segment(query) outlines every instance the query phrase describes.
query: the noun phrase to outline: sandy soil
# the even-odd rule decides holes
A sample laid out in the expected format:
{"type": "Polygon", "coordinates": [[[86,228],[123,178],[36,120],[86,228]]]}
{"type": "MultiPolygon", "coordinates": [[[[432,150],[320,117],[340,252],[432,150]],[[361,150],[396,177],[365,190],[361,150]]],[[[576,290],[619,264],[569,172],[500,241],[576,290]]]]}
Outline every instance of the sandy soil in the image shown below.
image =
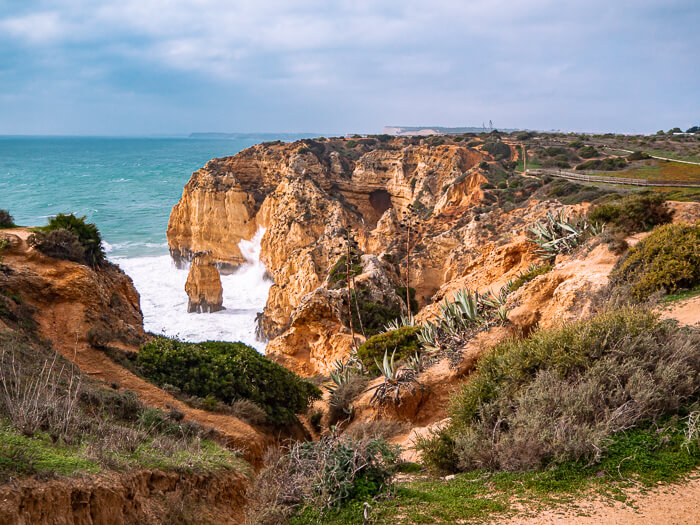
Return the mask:
{"type": "Polygon", "coordinates": [[[603,501],[599,499],[578,501],[575,506],[569,505],[565,508],[550,509],[532,517],[518,517],[495,521],[500,525],[571,525],[626,525],[630,524],[643,525],[688,525],[700,523],[700,477],[677,484],[660,487],[646,494],[636,492],[628,493],[633,499],[633,507],[620,502],[603,501]]]}
{"type": "Polygon", "coordinates": [[[700,296],[696,296],[689,299],[675,303],[664,309],[661,315],[662,318],[673,318],[678,320],[680,324],[689,326],[700,323],[700,296]]]}

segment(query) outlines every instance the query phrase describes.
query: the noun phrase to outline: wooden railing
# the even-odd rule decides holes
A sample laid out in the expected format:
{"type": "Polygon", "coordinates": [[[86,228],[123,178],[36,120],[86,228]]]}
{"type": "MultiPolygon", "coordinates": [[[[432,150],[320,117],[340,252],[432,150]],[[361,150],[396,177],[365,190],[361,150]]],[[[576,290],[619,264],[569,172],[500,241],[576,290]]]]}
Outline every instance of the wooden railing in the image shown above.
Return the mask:
{"type": "Polygon", "coordinates": [[[700,182],[683,180],[662,181],[643,179],[638,179],[618,177],[591,175],[574,173],[556,169],[527,169],[526,173],[532,175],[546,175],[587,182],[617,184],[622,184],[640,186],[669,187],[700,187],[700,182]]]}

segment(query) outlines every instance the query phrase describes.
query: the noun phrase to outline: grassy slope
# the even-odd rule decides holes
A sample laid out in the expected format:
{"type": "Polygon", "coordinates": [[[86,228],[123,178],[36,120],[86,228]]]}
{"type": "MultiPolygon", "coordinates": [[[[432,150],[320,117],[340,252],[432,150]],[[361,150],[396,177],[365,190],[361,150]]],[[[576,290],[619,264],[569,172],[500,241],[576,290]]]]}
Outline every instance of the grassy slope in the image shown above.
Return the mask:
{"type": "Polygon", "coordinates": [[[700,183],[700,166],[673,162],[653,160],[646,160],[626,170],[615,172],[614,176],[629,178],[647,179],[653,181],[680,180],[696,181],[700,183]]]}
{"type": "MultiPolygon", "coordinates": [[[[576,498],[598,495],[629,503],[625,489],[633,487],[651,488],[660,482],[677,481],[700,466],[700,451],[697,444],[684,445],[685,420],[674,416],[658,427],[630,431],[616,436],[605,459],[593,467],[581,462],[566,463],[550,470],[520,473],[475,471],[459,474],[448,481],[420,475],[413,481],[398,483],[392,496],[372,504],[371,522],[384,524],[405,523],[479,523],[488,518],[535,512],[553,505],[572,503],[576,498]]],[[[363,504],[355,503],[346,508],[323,518],[323,524],[350,524],[362,522],[363,504]]],[[[305,514],[292,521],[297,524],[314,523],[315,516],[305,514]]]]}

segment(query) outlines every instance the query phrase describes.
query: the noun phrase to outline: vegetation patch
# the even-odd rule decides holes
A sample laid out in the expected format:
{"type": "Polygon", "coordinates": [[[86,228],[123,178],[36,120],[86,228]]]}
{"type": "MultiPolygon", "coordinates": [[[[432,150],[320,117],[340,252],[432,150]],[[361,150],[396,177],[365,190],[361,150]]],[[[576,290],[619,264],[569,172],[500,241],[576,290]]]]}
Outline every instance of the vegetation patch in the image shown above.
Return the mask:
{"type": "Polygon", "coordinates": [[[671,224],[656,228],[651,234],[629,250],[625,256],[619,260],[611,275],[611,280],[614,284],[631,286],[631,293],[636,299],[643,300],[660,290],[670,293],[683,289],[691,289],[700,284],[700,253],[697,248],[700,244],[700,225],[671,224]]]}
{"type": "Polygon", "coordinates": [[[361,326],[365,336],[371,337],[382,332],[386,324],[400,316],[402,312],[399,303],[396,303],[388,305],[383,302],[376,302],[371,300],[369,289],[358,288],[351,291],[352,301],[352,314],[355,331],[359,331],[361,326]],[[358,308],[361,316],[361,323],[358,315],[358,308]]]}
{"type": "Polygon", "coordinates": [[[6,210],[0,208],[0,228],[11,228],[15,226],[13,216],[6,210]]]}
{"type": "Polygon", "coordinates": [[[588,214],[588,221],[608,224],[617,230],[629,234],[648,230],[657,225],[669,223],[672,219],[672,212],[665,204],[665,199],[661,194],[649,192],[642,192],[628,195],[611,202],[602,203],[594,206],[588,214]]]}
{"type": "Polygon", "coordinates": [[[304,413],[312,400],[320,397],[320,390],[311,384],[302,380],[291,371],[263,356],[255,350],[242,343],[231,343],[221,342],[187,343],[160,337],[144,345],[138,354],[137,363],[145,376],[160,385],[170,384],[188,394],[204,398],[210,396],[226,404],[241,399],[249,400],[264,410],[271,423],[284,425],[294,422],[297,414],[304,413]]]}
{"type": "Polygon", "coordinates": [[[548,263],[540,265],[531,264],[527,271],[520,275],[515,279],[510,287],[510,291],[512,292],[523,286],[523,285],[539,276],[547,273],[552,270],[553,266],[548,263]]]}
{"type": "Polygon", "coordinates": [[[438,471],[465,471],[477,468],[492,470],[522,471],[570,461],[589,462],[592,466],[604,460],[616,433],[632,429],[674,413],[696,401],[700,392],[700,331],[679,328],[670,322],[660,321],[657,315],[630,307],[603,313],[590,320],[576,322],[557,329],[537,331],[527,339],[507,341],[495,347],[479,361],[476,372],[451,401],[449,412],[452,419],[448,427],[419,443],[425,463],[438,471]]]}
{"type": "Polygon", "coordinates": [[[31,475],[47,476],[70,475],[137,468],[155,468],[168,471],[189,472],[210,472],[220,469],[241,469],[243,464],[235,451],[228,451],[213,441],[217,436],[193,422],[182,422],[182,415],[176,411],[169,413],[145,407],[133,393],[108,389],[82,375],[76,367],[62,359],[32,336],[10,332],[0,335],[0,448],[0,480],[31,475]]]}
{"type": "Polygon", "coordinates": [[[618,157],[610,157],[608,158],[590,160],[577,165],[575,169],[580,170],[615,171],[621,170],[627,167],[627,162],[624,158],[618,157]]]}
{"type": "Polygon", "coordinates": [[[492,155],[495,160],[506,160],[510,159],[511,152],[509,146],[502,141],[498,140],[499,141],[491,141],[487,142],[482,146],[482,150],[492,155]]]}
{"type": "Polygon", "coordinates": [[[399,449],[380,438],[355,439],[335,436],[326,436],[315,442],[297,443],[288,449],[270,453],[268,457],[267,466],[257,477],[249,489],[246,513],[249,523],[325,523],[328,514],[353,502],[362,503],[373,499],[386,490],[395,470],[399,449]]]}
{"type": "Polygon", "coordinates": [[[358,348],[358,357],[366,369],[375,375],[379,372],[379,368],[376,363],[381,363],[385,354],[391,355],[395,352],[395,359],[400,360],[420,351],[420,347],[418,339],[418,334],[421,329],[419,326],[405,326],[397,329],[375,335],[371,337],[358,348]]]}
{"type": "MultiPolygon", "coordinates": [[[[687,411],[661,420],[656,424],[615,434],[608,444],[606,455],[599,463],[591,464],[586,461],[566,462],[548,469],[518,473],[476,470],[458,474],[450,481],[418,474],[415,480],[396,484],[389,497],[374,499],[369,510],[369,523],[395,524],[416,523],[485,523],[495,518],[540,511],[558,505],[569,505],[580,498],[600,496],[609,501],[628,501],[625,489],[652,488],[658,484],[678,481],[700,465],[700,450],[697,441],[686,442],[690,422],[687,411]]],[[[324,517],[323,523],[330,525],[363,523],[366,508],[362,502],[350,501],[341,509],[329,512],[324,517]]],[[[314,523],[310,520],[296,523],[314,523]]]]}
{"type": "Polygon", "coordinates": [[[72,214],[60,214],[50,219],[48,225],[37,229],[33,235],[28,239],[29,244],[49,256],[74,260],[78,257],[85,263],[95,267],[103,264],[106,258],[103,248],[101,236],[95,224],[86,222],[86,217],[79,218],[72,214]],[[82,253],[80,253],[79,245],[82,249],[82,253]]]}

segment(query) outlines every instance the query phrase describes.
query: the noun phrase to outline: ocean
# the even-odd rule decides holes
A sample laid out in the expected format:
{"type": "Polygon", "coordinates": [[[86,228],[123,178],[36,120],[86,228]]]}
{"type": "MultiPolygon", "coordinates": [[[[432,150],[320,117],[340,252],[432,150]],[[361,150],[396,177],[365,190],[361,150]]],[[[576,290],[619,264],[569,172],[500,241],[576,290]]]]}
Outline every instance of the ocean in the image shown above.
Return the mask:
{"type": "Polygon", "coordinates": [[[245,342],[262,352],[265,345],[255,339],[255,317],[264,307],[270,283],[263,278],[265,270],[259,259],[259,243],[262,232],[240,246],[248,261],[236,273],[222,277],[225,311],[209,314],[187,313],[187,297],[184,290],[187,269],[176,269],[170,258],[165,234],[171,208],[177,202],[190,175],[212,158],[235,154],[245,148],[265,140],[275,140],[276,136],[264,135],[225,139],[58,137],[0,137],[0,209],[8,209],[18,225],[43,226],[49,217],[61,212],[85,216],[100,229],[108,257],[130,276],[140,294],[145,330],[189,341],[218,340],[245,342]]]}

